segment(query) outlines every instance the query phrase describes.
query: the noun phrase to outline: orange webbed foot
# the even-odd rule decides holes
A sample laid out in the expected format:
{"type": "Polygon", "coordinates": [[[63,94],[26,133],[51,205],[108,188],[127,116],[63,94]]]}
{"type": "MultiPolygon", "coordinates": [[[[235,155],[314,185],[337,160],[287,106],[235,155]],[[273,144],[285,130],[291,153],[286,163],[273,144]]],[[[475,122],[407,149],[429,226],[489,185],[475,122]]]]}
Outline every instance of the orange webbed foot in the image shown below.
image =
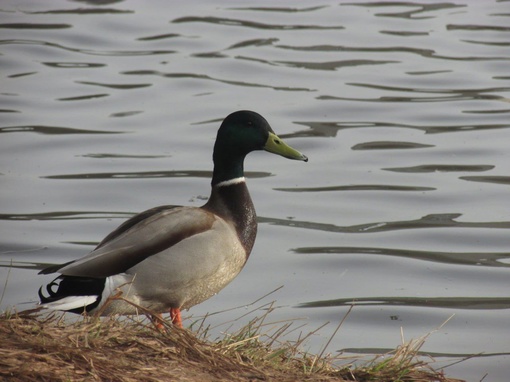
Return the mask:
{"type": "Polygon", "coordinates": [[[164,326],[163,321],[162,314],[158,313],[159,314],[153,314],[152,317],[152,321],[155,326],[157,330],[162,331],[164,330],[164,326]]]}
{"type": "Polygon", "coordinates": [[[171,308],[170,311],[170,315],[172,322],[175,326],[179,328],[183,328],[182,322],[181,313],[179,308],[171,308]]]}

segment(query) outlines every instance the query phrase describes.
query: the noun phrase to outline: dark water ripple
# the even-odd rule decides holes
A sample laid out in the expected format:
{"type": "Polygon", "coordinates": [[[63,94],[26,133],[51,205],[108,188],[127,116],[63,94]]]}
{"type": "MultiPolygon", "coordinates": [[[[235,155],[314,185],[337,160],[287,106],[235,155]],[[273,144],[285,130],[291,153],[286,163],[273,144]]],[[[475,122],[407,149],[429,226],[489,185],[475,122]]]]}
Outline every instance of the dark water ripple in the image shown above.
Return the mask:
{"type": "Polygon", "coordinates": [[[55,135],[78,134],[122,134],[122,132],[105,130],[93,130],[81,129],[73,127],[46,126],[42,125],[31,125],[29,126],[10,126],[0,127],[0,133],[17,133],[21,132],[25,133],[30,132],[46,135],[55,135]]]}
{"type": "Polygon", "coordinates": [[[361,102],[414,102],[442,102],[468,100],[505,100],[506,98],[502,96],[486,93],[494,93],[498,92],[502,93],[510,91],[510,87],[483,88],[481,89],[440,89],[412,88],[388,86],[358,83],[349,83],[349,85],[354,86],[386,91],[393,92],[403,92],[429,94],[445,94],[428,97],[415,97],[393,96],[382,96],[378,98],[359,98],[347,97],[329,96],[323,95],[316,98],[320,100],[347,100],[361,102]]]}
{"type": "Polygon", "coordinates": [[[157,76],[167,78],[189,78],[198,80],[203,81],[211,81],[218,82],[230,85],[245,87],[268,88],[275,90],[290,91],[302,91],[309,92],[314,90],[306,88],[298,87],[277,87],[254,82],[235,81],[224,79],[215,78],[204,74],[190,73],[166,73],[157,71],[149,70],[138,70],[134,71],[127,71],[120,73],[125,75],[144,76],[157,76]]]}
{"type": "Polygon", "coordinates": [[[231,50],[249,47],[256,47],[269,46],[274,45],[275,42],[280,41],[276,38],[269,38],[265,39],[252,39],[239,42],[232,45],[227,48],[226,50],[231,50]]]}
{"type": "Polygon", "coordinates": [[[510,252],[501,253],[485,252],[454,252],[422,251],[411,249],[380,248],[362,247],[345,247],[340,246],[336,247],[304,247],[291,249],[293,252],[299,254],[361,254],[376,255],[400,257],[432,262],[450,264],[497,267],[510,267],[510,264],[500,261],[510,259],[510,252]]]}
{"type": "Polygon", "coordinates": [[[425,19],[437,17],[432,14],[424,15],[424,14],[437,11],[466,7],[466,5],[449,3],[422,3],[403,1],[372,1],[374,2],[347,3],[343,3],[344,6],[353,6],[371,8],[391,8],[396,7],[411,8],[410,10],[402,11],[383,12],[376,13],[375,16],[382,17],[391,17],[407,19],[425,19]]]}
{"type": "Polygon", "coordinates": [[[42,64],[53,68],[74,69],[80,69],[99,68],[107,66],[106,64],[99,63],[77,62],[41,62],[42,64]]]}
{"type": "Polygon", "coordinates": [[[299,228],[313,230],[318,230],[326,232],[343,233],[373,233],[390,231],[449,227],[458,229],[463,228],[481,228],[504,229],[510,229],[510,221],[492,222],[457,222],[456,219],[463,215],[459,213],[446,213],[442,214],[431,214],[415,220],[384,222],[378,222],[347,226],[340,226],[332,224],[306,221],[301,221],[290,219],[283,219],[263,217],[259,217],[259,222],[268,223],[274,225],[299,228]]]}
{"type": "Polygon", "coordinates": [[[116,159],[125,158],[149,159],[161,158],[165,158],[170,156],[168,155],[137,155],[123,154],[101,153],[90,153],[92,154],[88,154],[80,155],[83,157],[100,159],[113,158],[118,158],[116,159]]]}
{"type": "MultiPolygon", "coordinates": [[[[318,45],[296,46],[276,44],[275,47],[282,49],[309,52],[349,52],[370,53],[374,53],[378,54],[383,53],[411,53],[425,58],[441,60],[464,61],[510,61],[510,56],[451,56],[437,53],[434,49],[429,49],[403,46],[369,47],[348,46],[340,45],[318,45]]],[[[405,32],[384,32],[387,34],[401,34],[405,32]]]]}
{"type": "Polygon", "coordinates": [[[428,308],[463,309],[470,309],[483,310],[488,309],[492,310],[497,309],[510,309],[510,297],[362,297],[358,298],[339,299],[309,302],[300,304],[298,308],[312,308],[342,306],[383,306],[387,305],[400,306],[408,306],[428,308]]]}
{"type": "Polygon", "coordinates": [[[432,58],[435,54],[435,50],[412,47],[401,46],[379,47],[363,47],[339,45],[318,45],[296,46],[278,44],[274,46],[280,49],[297,51],[312,52],[322,52],[326,53],[331,52],[350,52],[373,53],[409,53],[428,58],[432,58]]]}
{"type": "Polygon", "coordinates": [[[351,150],[392,150],[399,149],[397,150],[404,149],[420,149],[425,148],[436,147],[433,145],[425,144],[413,142],[389,141],[377,141],[373,142],[366,142],[357,144],[351,147],[351,150]]]}
{"type": "Polygon", "coordinates": [[[409,192],[415,191],[416,192],[433,191],[437,189],[430,187],[409,186],[391,185],[349,185],[347,186],[333,186],[317,187],[297,188],[299,187],[291,188],[274,188],[275,190],[289,192],[319,192],[342,191],[394,191],[398,192],[402,191],[409,192]]]}
{"type": "Polygon", "coordinates": [[[261,12],[259,11],[266,12],[273,12],[288,13],[292,13],[311,12],[323,9],[329,7],[326,5],[316,6],[299,8],[279,7],[255,7],[251,6],[243,7],[238,7],[226,8],[232,10],[243,10],[261,12]]]}
{"type": "Polygon", "coordinates": [[[156,35],[152,36],[142,37],[137,38],[138,41],[149,41],[160,40],[169,39],[173,38],[182,37],[180,34],[174,33],[168,33],[166,34],[156,35]]]}
{"type": "Polygon", "coordinates": [[[285,65],[291,67],[298,68],[302,68],[312,70],[336,70],[340,68],[351,67],[363,66],[370,65],[382,65],[396,63],[400,61],[380,60],[368,60],[358,59],[356,60],[348,60],[325,62],[306,62],[284,61],[275,61],[276,63],[285,65]]]}
{"type": "Polygon", "coordinates": [[[80,96],[68,97],[58,98],[55,100],[62,101],[75,101],[90,100],[98,98],[108,97],[111,95],[106,93],[105,93],[102,93],[98,94],[92,94],[80,96]]]}
{"type": "Polygon", "coordinates": [[[444,164],[432,164],[428,165],[421,165],[408,167],[388,168],[384,168],[383,170],[396,172],[409,173],[421,173],[444,172],[482,172],[491,170],[496,167],[493,165],[472,165],[450,164],[452,165],[444,164]]]}
{"type": "Polygon", "coordinates": [[[432,97],[386,96],[381,96],[377,98],[361,98],[343,97],[326,95],[318,96],[317,100],[339,100],[363,102],[382,102],[393,103],[397,102],[399,103],[410,102],[414,103],[421,102],[429,103],[434,102],[440,102],[473,100],[477,100],[481,99],[486,100],[503,100],[504,97],[493,95],[479,95],[457,94],[459,95],[437,96],[432,97]]]}
{"type": "Polygon", "coordinates": [[[27,12],[27,14],[40,15],[38,14],[47,15],[49,14],[54,15],[91,15],[114,14],[131,14],[136,13],[132,10],[123,10],[112,8],[78,8],[74,9],[70,9],[54,10],[45,11],[27,12]]]}
{"type": "Polygon", "coordinates": [[[472,40],[464,39],[461,41],[468,43],[480,45],[494,46],[501,47],[506,47],[510,46],[510,42],[489,41],[485,41],[477,40],[478,41],[472,40]]]}
{"type": "Polygon", "coordinates": [[[506,32],[510,32],[510,27],[506,26],[484,25],[464,24],[466,25],[451,24],[447,24],[449,25],[446,25],[447,30],[453,30],[476,31],[493,31],[506,32]]]}
{"type": "Polygon", "coordinates": [[[309,137],[336,137],[339,131],[347,129],[367,128],[390,127],[420,130],[428,134],[434,134],[473,131],[484,131],[494,129],[506,129],[510,128],[510,124],[500,123],[471,123],[447,125],[434,125],[430,124],[424,125],[412,124],[396,123],[388,121],[381,121],[377,122],[360,120],[355,122],[349,121],[330,122],[316,121],[295,121],[294,123],[300,125],[307,126],[309,130],[299,132],[294,134],[294,136],[309,137]]]}
{"type": "Polygon", "coordinates": [[[299,25],[297,24],[291,25],[269,24],[247,20],[223,18],[219,17],[202,17],[190,16],[188,17],[183,17],[172,20],[172,23],[206,23],[227,26],[243,27],[248,28],[253,28],[261,30],[340,30],[345,28],[341,26],[330,26],[308,25],[299,25]]]}
{"type": "Polygon", "coordinates": [[[76,83],[87,85],[102,87],[104,87],[112,89],[123,90],[127,90],[143,88],[152,86],[153,85],[149,83],[137,84],[111,84],[103,83],[88,81],[76,81],[76,83]]]}
{"type": "Polygon", "coordinates": [[[26,29],[30,30],[35,29],[45,30],[56,29],[63,29],[72,28],[72,25],[68,24],[60,24],[44,23],[46,24],[38,23],[0,23],[0,29],[26,29]]]}
{"type": "Polygon", "coordinates": [[[107,211],[89,211],[85,212],[81,211],[53,211],[51,212],[24,214],[0,214],[0,220],[25,221],[29,221],[36,220],[34,221],[57,220],[72,220],[95,219],[128,218],[134,215],[134,213],[127,212],[107,211]]]}
{"type": "Polygon", "coordinates": [[[87,49],[75,48],[61,44],[42,40],[24,39],[10,39],[6,40],[0,40],[0,45],[17,45],[38,46],[42,46],[70,52],[73,52],[87,55],[98,56],[142,56],[163,55],[176,53],[177,52],[174,50],[101,50],[87,49]]]}
{"type": "Polygon", "coordinates": [[[490,183],[506,185],[510,185],[510,176],[463,176],[458,178],[466,181],[479,182],[490,183]]]}

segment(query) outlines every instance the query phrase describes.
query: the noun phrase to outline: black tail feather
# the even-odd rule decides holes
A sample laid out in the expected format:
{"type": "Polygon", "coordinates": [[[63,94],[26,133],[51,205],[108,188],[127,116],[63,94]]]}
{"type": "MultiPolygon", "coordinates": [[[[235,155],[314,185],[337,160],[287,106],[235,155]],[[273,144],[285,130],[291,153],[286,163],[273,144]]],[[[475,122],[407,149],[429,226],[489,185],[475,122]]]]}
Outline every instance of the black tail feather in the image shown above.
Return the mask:
{"type": "Polygon", "coordinates": [[[43,287],[42,285],[38,292],[41,304],[51,303],[70,296],[98,296],[98,299],[94,303],[90,304],[83,308],[70,309],[69,312],[80,314],[84,312],[84,311],[89,312],[98,306],[101,301],[101,296],[105,286],[105,278],[93,278],[61,275],[45,286],[47,295],[43,295],[43,287]]]}

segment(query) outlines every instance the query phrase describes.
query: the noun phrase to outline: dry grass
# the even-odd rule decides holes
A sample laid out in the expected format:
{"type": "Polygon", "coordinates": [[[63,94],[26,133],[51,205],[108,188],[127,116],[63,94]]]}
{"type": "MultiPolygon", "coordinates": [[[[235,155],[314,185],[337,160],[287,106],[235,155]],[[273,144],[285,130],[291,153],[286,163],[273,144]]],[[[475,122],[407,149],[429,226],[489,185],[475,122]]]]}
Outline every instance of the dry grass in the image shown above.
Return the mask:
{"type": "Polygon", "coordinates": [[[459,380],[449,379],[418,358],[417,354],[426,337],[403,345],[390,354],[377,358],[369,364],[355,368],[351,366],[335,367],[328,357],[300,353],[299,346],[304,339],[291,344],[280,341],[280,337],[288,330],[291,324],[284,324],[270,335],[262,332],[266,316],[252,320],[244,328],[217,341],[209,341],[204,338],[205,330],[198,330],[199,334],[185,329],[177,329],[163,319],[158,330],[151,320],[135,318],[104,318],[84,317],[74,322],[66,322],[63,315],[43,316],[33,312],[0,316],[0,376],[2,380],[16,382],[63,381],[116,381],[120,382],[149,381],[358,381],[424,381],[453,382],[459,380]]]}
{"type": "Polygon", "coordinates": [[[390,353],[377,357],[366,365],[356,368],[355,375],[356,373],[355,381],[405,382],[418,381],[428,382],[432,381],[443,382],[462,382],[457,379],[447,378],[442,371],[438,371],[434,370],[429,362],[434,362],[431,358],[428,363],[424,358],[418,356],[420,350],[431,332],[417,339],[405,342],[390,353]]]}

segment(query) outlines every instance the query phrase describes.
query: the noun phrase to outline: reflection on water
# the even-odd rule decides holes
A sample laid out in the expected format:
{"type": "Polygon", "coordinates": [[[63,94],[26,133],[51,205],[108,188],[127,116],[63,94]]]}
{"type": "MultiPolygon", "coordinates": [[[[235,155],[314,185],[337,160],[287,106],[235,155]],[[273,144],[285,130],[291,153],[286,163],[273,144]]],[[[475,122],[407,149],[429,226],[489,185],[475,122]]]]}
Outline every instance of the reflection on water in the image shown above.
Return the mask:
{"type": "Polygon", "coordinates": [[[431,228],[487,228],[510,229],[510,221],[502,222],[463,222],[455,221],[463,214],[431,214],[416,220],[385,222],[377,222],[366,224],[347,226],[340,226],[315,222],[299,221],[293,219],[289,220],[285,219],[265,218],[259,217],[259,222],[269,223],[275,225],[297,227],[306,229],[340,233],[371,233],[400,230],[430,229],[431,228]]]}
{"type": "Polygon", "coordinates": [[[390,168],[384,169],[388,171],[400,172],[419,173],[442,172],[482,172],[491,170],[496,167],[492,165],[421,165],[417,166],[396,168],[390,168]]]}
{"type": "Polygon", "coordinates": [[[389,305],[406,306],[439,308],[454,309],[510,309],[510,298],[470,297],[452,297],[448,298],[440,297],[370,297],[368,298],[341,299],[311,302],[300,304],[299,307],[306,308],[314,307],[351,306],[370,306],[389,305]]]}
{"type": "Polygon", "coordinates": [[[284,91],[312,91],[312,89],[303,88],[297,87],[277,87],[269,85],[256,82],[234,81],[222,78],[216,78],[206,75],[202,74],[188,73],[166,73],[155,71],[126,71],[121,74],[127,75],[142,76],[152,75],[166,78],[187,79],[194,79],[204,81],[209,81],[218,82],[229,85],[245,87],[267,88],[270,89],[284,91]]]}
{"type": "Polygon", "coordinates": [[[416,187],[393,185],[353,185],[351,186],[332,186],[324,187],[302,188],[275,188],[275,190],[290,192],[310,192],[345,191],[360,191],[369,190],[392,191],[431,191],[435,189],[431,187],[416,187]]]}
{"type": "MultiPolygon", "coordinates": [[[[188,17],[183,17],[172,20],[172,23],[206,23],[222,25],[231,27],[232,26],[249,28],[253,28],[261,30],[267,29],[268,30],[283,30],[287,31],[296,30],[340,30],[345,28],[341,26],[329,26],[290,24],[270,24],[239,19],[233,19],[217,17],[197,17],[192,16],[188,17]]],[[[284,12],[288,11],[284,8],[280,8],[279,10],[284,12]]]]}
{"type": "Polygon", "coordinates": [[[93,130],[88,130],[76,128],[66,127],[49,126],[37,125],[32,125],[28,126],[8,126],[0,128],[0,133],[28,132],[33,132],[41,134],[55,135],[68,134],[119,134],[120,132],[107,131],[93,130]]]}
{"type": "Polygon", "coordinates": [[[399,149],[417,149],[421,148],[434,147],[433,145],[422,144],[413,142],[404,142],[382,141],[376,142],[366,142],[354,145],[351,149],[354,150],[377,150],[386,149],[390,150],[399,149]]]}
{"type": "Polygon", "coordinates": [[[33,214],[0,214],[0,220],[13,220],[17,221],[24,220],[67,220],[90,219],[119,218],[129,218],[133,215],[132,213],[99,211],[95,212],[91,211],[84,212],[76,211],[63,211],[61,212],[35,213],[33,214]]]}
{"type": "Polygon", "coordinates": [[[171,4],[167,2],[91,1],[23,2],[11,0],[0,4],[0,60],[3,76],[0,115],[0,277],[9,278],[1,308],[35,299],[40,281],[35,271],[51,264],[69,261],[86,253],[124,219],[156,205],[203,204],[210,177],[212,145],[220,121],[236,109],[253,109],[266,117],[277,133],[309,156],[310,161],[304,169],[262,154],[252,154],[245,163],[250,190],[259,214],[260,232],[253,256],[237,280],[216,297],[190,311],[198,315],[245,305],[248,299],[284,285],[277,297],[283,320],[306,311],[308,323],[315,327],[337,319],[355,302],[355,309],[343,324],[342,335],[331,344],[345,353],[382,353],[391,348],[402,327],[420,336],[455,314],[423,355],[452,358],[485,353],[446,370],[450,374],[471,380],[498,381],[507,378],[510,265],[508,191],[510,168],[508,154],[510,101],[508,1],[468,2],[306,2],[290,6],[267,1],[171,4]]]}
{"type": "Polygon", "coordinates": [[[381,248],[361,247],[302,247],[291,250],[299,254],[366,254],[373,255],[392,256],[450,264],[502,267],[510,267],[510,263],[503,262],[500,260],[510,260],[510,252],[502,253],[491,253],[485,252],[481,253],[465,252],[448,252],[426,251],[421,251],[409,249],[381,248]]]}
{"type": "Polygon", "coordinates": [[[510,176],[464,176],[459,178],[467,181],[480,182],[493,183],[497,184],[510,185],[510,176]]]}
{"type": "Polygon", "coordinates": [[[313,136],[324,137],[336,137],[339,131],[346,129],[361,128],[366,128],[389,127],[421,130],[428,134],[447,133],[471,131],[485,131],[491,129],[505,129],[509,128],[508,124],[480,124],[458,125],[445,125],[439,126],[423,125],[397,124],[389,122],[363,122],[363,121],[354,123],[350,122],[311,122],[297,121],[296,124],[307,126],[311,129],[307,131],[300,132],[300,136],[309,137],[313,136]]]}
{"type": "Polygon", "coordinates": [[[466,5],[449,3],[437,3],[423,4],[403,1],[398,3],[399,8],[404,8],[404,10],[396,9],[390,11],[385,8],[394,8],[396,4],[392,2],[384,2],[348,3],[343,5],[373,8],[377,10],[381,7],[384,12],[378,11],[376,15],[380,17],[391,17],[409,19],[424,19],[434,17],[428,12],[439,11],[448,9],[461,8],[466,7],[466,5]]]}

